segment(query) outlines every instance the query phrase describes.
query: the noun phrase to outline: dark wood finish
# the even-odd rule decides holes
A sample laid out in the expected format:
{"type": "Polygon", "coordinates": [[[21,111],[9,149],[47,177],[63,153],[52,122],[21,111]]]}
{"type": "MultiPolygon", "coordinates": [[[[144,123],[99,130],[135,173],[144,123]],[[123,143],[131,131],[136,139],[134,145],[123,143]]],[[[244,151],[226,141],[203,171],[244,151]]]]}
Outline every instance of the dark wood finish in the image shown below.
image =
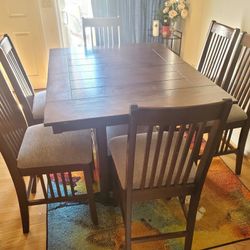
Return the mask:
{"type": "Polygon", "coordinates": [[[120,18],[118,17],[97,17],[93,18],[82,18],[83,35],[84,45],[85,47],[89,46],[88,41],[89,39],[91,47],[103,47],[107,48],[120,47],[120,18]]]}
{"type": "Polygon", "coordinates": [[[223,84],[224,89],[235,98],[238,100],[238,104],[241,108],[247,115],[247,119],[231,122],[227,122],[220,146],[217,151],[217,155],[223,155],[232,153],[236,153],[236,175],[241,173],[242,164],[244,153],[245,146],[249,130],[250,122],[250,35],[242,32],[240,42],[233,59],[231,65],[229,66],[228,73],[225,78],[223,84]],[[240,129],[239,139],[236,147],[232,145],[231,140],[232,134],[235,129],[240,129]]]}
{"type": "Polygon", "coordinates": [[[217,21],[212,21],[209,30],[204,48],[198,66],[198,70],[203,74],[216,83],[216,84],[221,86],[224,75],[231,56],[237,40],[240,30],[236,28],[232,28],[220,23],[215,22],[217,21]]]}
{"type": "Polygon", "coordinates": [[[92,181],[90,174],[92,161],[88,164],[53,166],[48,166],[20,168],[17,167],[17,159],[20,148],[22,144],[25,133],[27,129],[27,125],[25,119],[8,86],[1,72],[0,73],[0,104],[1,102],[0,111],[0,150],[6,163],[13,181],[16,191],[19,203],[24,233],[29,233],[29,215],[28,206],[41,204],[45,204],[62,201],[82,201],[88,197],[92,221],[95,225],[98,223],[95,206],[93,198],[92,181]],[[65,191],[67,184],[72,189],[72,196],[68,196],[66,192],[62,192],[62,187],[59,186],[58,174],[67,171],[71,177],[71,172],[83,170],[86,180],[87,194],[76,195],[74,192],[74,187],[72,177],[70,178],[70,182],[66,184],[64,180],[63,185],[65,191]],[[35,181],[34,180],[35,176],[39,176],[44,198],[38,199],[30,199],[30,192],[35,181]],[[25,176],[31,176],[27,191],[23,177],[25,176]],[[53,177],[56,184],[56,190],[53,191],[51,180],[53,177]],[[48,182],[48,190],[46,187],[44,179],[45,175],[48,182]]]}
{"type": "Polygon", "coordinates": [[[2,63],[3,67],[6,72],[16,94],[19,101],[22,106],[25,116],[29,125],[37,124],[43,122],[43,119],[34,119],[32,112],[33,103],[35,95],[33,88],[30,82],[22,64],[14,46],[11,40],[6,33],[0,40],[0,62],[2,63]]]}
{"type": "Polygon", "coordinates": [[[45,118],[44,122],[45,126],[52,126],[56,133],[69,130],[75,130],[85,128],[92,128],[97,129],[97,138],[99,149],[101,191],[106,192],[110,183],[108,161],[106,157],[107,151],[105,132],[105,127],[119,124],[128,123],[129,106],[134,103],[144,106],[150,106],[154,107],[165,106],[164,107],[204,104],[219,101],[223,98],[230,98],[231,96],[222,89],[185,62],[171,51],[160,44],[142,44],[138,45],[125,46],[120,48],[91,50],[79,49],[54,49],[50,51],[47,91],[47,101],[45,109],[45,118]]]}
{"type": "MultiPolygon", "coordinates": [[[[112,150],[112,141],[110,143],[111,154],[114,160],[114,176],[118,185],[114,186],[115,190],[119,186],[120,196],[120,201],[122,209],[125,213],[125,249],[130,250],[132,242],[140,242],[152,240],[181,237],[185,237],[185,250],[191,249],[194,228],[197,209],[201,192],[207,172],[219,141],[228,115],[232,105],[232,100],[227,100],[222,102],[196,106],[191,106],[171,108],[151,108],[132,106],[129,117],[129,132],[127,137],[127,145],[120,147],[120,151],[112,150]],[[141,237],[132,237],[131,227],[132,221],[132,210],[133,204],[139,201],[145,201],[155,199],[164,199],[174,197],[181,198],[181,204],[187,195],[191,198],[188,206],[186,230],[178,232],[172,232],[165,234],[141,237]],[[137,132],[139,126],[148,126],[148,133],[144,134],[146,141],[146,145],[138,143],[137,132]],[[118,166],[121,155],[126,155],[126,170],[125,185],[121,178],[123,178],[118,166]],[[200,151],[200,142],[203,138],[207,139],[200,161],[195,165],[197,155],[200,151]],[[155,144],[151,143],[152,133],[152,126],[157,126],[158,130],[154,134],[157,138],[155,144]],[[149,153],[153,159],[152,166],[148,166],[149,153]],[[206,127],[209,122],[213,122],[208,132],[206,127]],[[138,156],[145,147],[144,157],[138,156]],[[145,183],[145,176],[150,176],[149,182],[145,183]],[[142,181],[139,186],[137,181],[140,176],[142,181]],[[188,178],[193,172],[193,179],[188,178]],[[137,158],[144,159],[141,163],[137,158]],[[165,132],[165,140],[162,139],[165,132]],[[164,155],[160,158],[160,152],[164,155]],[[175,139],[172,138],[175,132],[175,139]],[[172,148],[172,155],[170,152],[172,148]]],[[[113,145],[118,147],[119,142],[113,145]]],[[[118,137],[113,140],[119,140],[118,137]]]]}

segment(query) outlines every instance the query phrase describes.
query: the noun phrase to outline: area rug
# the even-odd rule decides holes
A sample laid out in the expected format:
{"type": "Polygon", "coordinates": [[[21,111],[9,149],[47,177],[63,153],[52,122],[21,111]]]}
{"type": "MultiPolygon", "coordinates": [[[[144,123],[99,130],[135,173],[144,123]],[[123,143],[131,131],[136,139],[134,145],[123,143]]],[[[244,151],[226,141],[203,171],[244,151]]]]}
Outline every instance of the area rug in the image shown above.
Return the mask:
{"type": "MultiPolygon", "coordinates": [[[[224,163],[220,158],[215,158],[211,166],[203,189],[196,220],[195,230],[192,249],[208,249],[232,242],[244,240],[250,238],[250,192],[224,163]]],[[[99,226],[94,226],[89,217],[89,210],[86,204],[59,203],[48,206],[47,246],[48,250],[55,249],[114,250],[122,249],[122,245],[124,237],[124,229],[120,209],[109,204],[103,204],[97,201],[97,209],[99,220],[99,226]]],[[[177,200],[174,199],[170,200],[161,200],[139,203],[133,210],[133,226],[132,231],[135,236],[150,234],[155,234],[159,232],[169,232],[178,229],[184,229],[184,220],[182,211],[177,200]]],[[[183,249],[183,239],[174,239],[172,240],[158,241],[132,245],[134,250],[176,250],[183,249]]],[[[75,176],[76,188],[80,193],[84,188],[82,184],[81,176],[75,176]]]]}

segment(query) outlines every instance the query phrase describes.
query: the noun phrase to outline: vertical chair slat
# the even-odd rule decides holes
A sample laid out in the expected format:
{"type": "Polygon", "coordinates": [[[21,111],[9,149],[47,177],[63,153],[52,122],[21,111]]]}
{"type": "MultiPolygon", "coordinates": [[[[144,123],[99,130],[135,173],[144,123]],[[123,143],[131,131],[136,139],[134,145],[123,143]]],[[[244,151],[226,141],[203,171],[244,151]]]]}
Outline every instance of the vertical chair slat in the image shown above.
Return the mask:
{"type": "Polygon", "coordinates": [[[152,138],[153,126],[150,126],[148,130],[147,135],[145,150],[143,165],[142,175],[140,188],[143,189],[145,186],[146,174],[147,176],[148,163],[150,151],[150,147],[152,138]]]}
{"type": "Polygon", "coordinates": [[[27,86],[26,80],[18,64],[18,63],[15,58],[11,50],[7,56],[6,54],[7,59],[8,59],[13,71],[14,71],[15,75],[20,86],[26,98],[32,95],[33,94],[30,90],[28,84],[27,86]]]}
{"type": "Polygon", "coordinates": [[[52,198],[55,198],[55,196],[52,184],[50,174],[46,174],[49,187],[50,191],[50,194],[52,198]]]}
{"type": "Polygon", "coordinates": [[[45,198],[45,200],[48,200],[48,197],[45,185],[43,177],[43,175],[40,175],[38,176],[41,182],[42,190],[43,190],[43,194],[45,198]]]}
{"type": "Polygon", "coordinates": [[[226,143],[226,146],[224,150],[225,150],[225,152],[229,150],[230,146],[230,142],[233,131],[233,129],[230,129],[228,135],[227,139],[225,145],[226,143]]]}
{"type": "Polygon", "coordinates": [[[244,101],[242,103],[242,107],[245,111],[246,110],[249,108],[250,102],[250,76],[247,83],[247,86],[248,90],[246,90],[246,93],[244,101]]]}
{"type": "Polygon", "coordinates": [[[61,173],[61,177],[63,185],[64,193],[67,198],[68,194],[66,182],[64,173],[61,173]]]}
{"type": "Polygon", "coordinates": [[[225,145],[226,139],[227,141],[228,130],[224,130],[223,135],[221,142],[221,146],[220,151],[221,153],[224,152],[225,145]]]}
{"type": "Polygon", "coordinates": [[[172,144],[173,139],[175,130],[175,126],[170,126],[168,127],[168,131],[167,140],[165,145],[164,152],[162,162],[159,176],[157,184],[158,188],[159,187],[163,185],[163,179],[166,169],[166,168],[170,153],[170,149],[172,144]]]}
{"type": "Polygon", "coordinates": [[[222,45],[223,39],[222,37],[217,36],[217,40],[216,44],[214,44],[213,52],[211,58],[209,62],[209,65],[214,65],[213,67],[209,67],[208,69],[207,76],[211,79],[213,79],[213,72],[217,66],[217,61],[216,63],[218,56],[219,52],[222,45]]]}
{"type": "Polygon", "coordinates": [[[244,63],[246,59],[245,60],[246,50],[245,48],[242,48],[240,52],[239,59],[237,61],[237,65],[236,63],[235,69],[230,80],[230,83],[228,87],[227,91],[232,94],[235,94],[235,88],[239,87],[234,83],[237,83],[238,82],[240,77],[241,77],[241,73],[244,68],[245,63],[244,63]]]}
{"type": "Polygon", "coordinates": [[[196,131],[195,141],[194,142],[194,146],[191,153],[186,169],[184,173],[182,183],[187,183],[188,179],[194,163],[194,159],[196,159],[199,154],[201,145],[202,145],[203,137],[206,126],[206,123],[202,122],[203,123],[200,123],[198,127],[198,131],[196,131]]]}
{"type": "Polygon", "coordinates": [[[27,198],[28,200],[31,192],[31,190],[34,182],[34,178],[37,178],[34,176],[30,176],[30,177],[27,190],[27,198]]]}
{"type": "Polygon", "coordinates": [[[241,71],[239,75],[239,78],[236,80],[242,82],[242,84],[237,84],[235,90],[235,94],[237,94],[236,98],[237,97],[239,100],[242,97],[243,91],[246,86],[244,83],[249,79],[249,69],[250,55],[247,56],[249,57],[245,57],[245,59],[242,65],[242,67],[241,71]]]}
{"type": "Polygon", "coordinates": [[[174,180],[174,184],[178,184],[184,168],[187,157],[190,150],[190,146],[193,140],[194,136],[194,135],[196,128],[194,125],[195,124],[191,124],[187,133],[187,139],[186,137],[185,142],[184,149],[183,149],[180,161],[179,166],[177,166],[178,171],[177,172],[176,176],[174,180]]]}
{"type": "Polygon", "coordinates": [[[57,173],[53,173],[54,178],[56,186],[56,190],[57,190],[58,197],[61,197],[62,196],[61,193],[59,182],[58,178],[57,173]]]}
{"type": "Polygon", "coordinates": [[[221,62],[223,58],[223,56],[224,56],[228,46],[229,41],[228,40],[226,37],[221,37],[221,45],[220,43],[217,47],[218,51],[216,56],[214,60],[213,74],[211,76],[211,80],[214,81],[215,81],[221,67],[220,61],[221,62]]]}
{"type": "Polygon", "coordinates": [[[248,61],[245,67],[245,71],[244,74],[241,79],[242,84],[241,85],[240,89],[239,89],[237,97],[239,105],[242,106],[244,102],[246,96],[249,91],[250,77],[250,57],[249,55],[248,61]]]}
{"type": "Polygon", "coordinates": [[[221,67],[220,63],[223,58],[223,57],[225,54],[228,46],[229,40],[226,38],[221,39],[223,40],[221,47],[221,48],[218,52],[218,57],[216,59],[216,65],[214,69],[212,80],[213,81],[215,81],[221,67]]]}
{"type": "Polygon", "coordinates": [[[211,38],[211,41],[209,45],[207,55],[206,53],[206,58],[204,60],[204,64],[203,64],[204,66],[201,72],[205,75],[207,75],[209,71],[209,65],[211,64],[211,60],[214,52],[214,44],[216,44],[218,39],[218,35],[217,37],[216,34],[213,34],[211,38]]]}
{"type": "Polygon", "coordinates": [[[75,196],[74,185],[72,177],[72,173],[70,172],[68,172],[69,180],[70,181],[70,185],[72,196],[75,196]]]}
{"type": "Polygon", "coordinates": [[[161,146],[163,133],[163,131],[164,131],[162,127],[160,127],[158,133],[156,145],[154,155],[152,166],[151,174],[150,179],[149,185],[151,189],[154,186],[156,170],[157,170],[158,163],[161,146]]]}
{"type": "Polygon", "coordinates": [[[166,180],[166,186],[170,186],[172,184],[172,180],[174,171],[180,150],[181,145],[183,141],[183,137],[185,130],[185,126],[186,125],[182,124],[181,125],[178,132],[177,137],[175,144],[174,146],[173,144],[174,149],[171,161],[170,166],[166,180]]]}
{"type": "MultiPolygon", "coordinates": [[[[91,35],[90,33],[91,40],[91,44],[93,48],[94,46],[94,36],[93,32],[94,34],[93,29],[91,26],[90,31],[91,35]]],[[[96,32],[95,35],[97,36],[96,32]]]]}
{"type": "Polygon", "coordinates": [[[211,54],[209,60],[207,64],[208,64],[207,67],[207,72],[205,74],[210,78],[211,78],[212,72],[214,69],[215,68],[209,66],[212,65],[216,66],[216,61],[215,63],[217,52],[218,54],[218,49],[221,43],[222,38],[219,36],[215,34],[215,39],[214,43],[212,47],[211,54]]]}

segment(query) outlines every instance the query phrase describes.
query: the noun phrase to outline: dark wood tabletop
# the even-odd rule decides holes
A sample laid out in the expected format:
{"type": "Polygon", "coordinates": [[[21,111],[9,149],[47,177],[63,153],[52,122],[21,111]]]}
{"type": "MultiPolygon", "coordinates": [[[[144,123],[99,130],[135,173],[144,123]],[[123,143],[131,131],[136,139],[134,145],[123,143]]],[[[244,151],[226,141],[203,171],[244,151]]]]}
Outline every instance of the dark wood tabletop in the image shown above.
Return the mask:
{"type": "Polygon", "coordinates": [[[50,51],[47,88],[47,97],[44,122],[45,126],[53,126],[54,131],[57,132],[86,128],[96,128],[97,132],[98,147],[102,149],[99,153],[101,186],[103,192],[107,191],[108,176],[107,155],[106,126],[118,124],[127,123],[130,104],[137,104],[140,106],[173,106],[194,105],[219,101],[224,98],[232,98],[229,94],[209,80],[171,51],[160,44],[140,44],[114,49],[110,49],[84,50],[83,48],[73,49],[53,49],[50,51]]]}

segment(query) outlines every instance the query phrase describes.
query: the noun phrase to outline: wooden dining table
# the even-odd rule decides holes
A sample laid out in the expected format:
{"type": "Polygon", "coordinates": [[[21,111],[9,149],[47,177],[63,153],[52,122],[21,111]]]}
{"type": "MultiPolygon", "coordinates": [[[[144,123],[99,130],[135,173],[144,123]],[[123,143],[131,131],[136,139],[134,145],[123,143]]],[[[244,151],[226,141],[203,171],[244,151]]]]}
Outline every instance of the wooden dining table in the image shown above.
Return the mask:
{"type": "Polygon", "coordinates": [[[54,132],[58,133],[66,131],[90,128],[95,128],[98,151],[100,182],[101,193],[108,193],[110,185],[110,169],[108,163],[108,157],[106,127],[121,124],[127,124],[130,105],[134,104],[151,107],[196,105],[219,101],[225,98],[232,98],[229,94],[209,80],[171,51],[160,44],[137,44],[114,49],[86,49],[82,48],[50,49],[47,87],[44,126],[52,126],[54,132]]]}

